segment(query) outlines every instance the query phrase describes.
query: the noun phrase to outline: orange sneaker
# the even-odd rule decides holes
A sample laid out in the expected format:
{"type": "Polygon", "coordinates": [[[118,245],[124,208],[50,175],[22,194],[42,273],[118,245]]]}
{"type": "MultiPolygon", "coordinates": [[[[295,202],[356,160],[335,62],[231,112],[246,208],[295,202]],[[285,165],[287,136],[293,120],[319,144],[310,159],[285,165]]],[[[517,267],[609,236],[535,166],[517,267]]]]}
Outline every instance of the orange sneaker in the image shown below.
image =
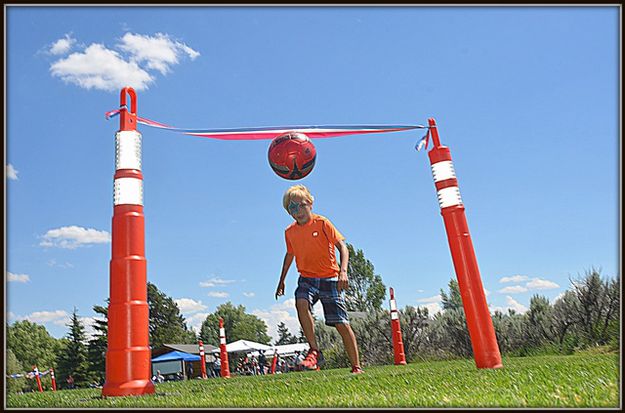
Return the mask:
{"type": "Polygon", "coordinates": [[[319,350],[310,348],[307,355],[301,364],[304,369],[309,370],[320,370],[320,365],[322,362],[323,357],[319,350]]]}
{"type": "Polygon", "coordinates": [[[359,366],[357,365],[352,367],[351,373],[356,374],[360,374],[364,373],[364,370],[359,366]]]}

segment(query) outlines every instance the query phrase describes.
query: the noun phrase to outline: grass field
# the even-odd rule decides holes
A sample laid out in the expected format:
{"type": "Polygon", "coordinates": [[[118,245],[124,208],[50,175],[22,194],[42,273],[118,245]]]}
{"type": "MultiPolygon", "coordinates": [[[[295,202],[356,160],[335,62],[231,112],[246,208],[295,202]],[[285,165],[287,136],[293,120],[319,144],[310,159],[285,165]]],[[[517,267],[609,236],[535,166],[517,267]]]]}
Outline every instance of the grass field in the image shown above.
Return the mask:
{"type": "Polygon", "coordinates": [[[85,389],[15,395],[7,395],[6,408],[30,407],[35,408],[53,407],[92,408],[136,408],[157,407],[165,408],[234,407],[369,407],[373,408],[396,407],[619,407],[619,354],[580,354],[569,356],[550,356],[515,358],[504,358],[504,368],[495,370],[477,370],[472,360],[413,363],[403,366],[379,366],[366,368],[365,374],[353,375],[346,369],[322,370],[318,372],[298,372],[269,376],[250,376],[157,384],[156,394],[147,396],[102,398],[100,389],[85,389]]]}

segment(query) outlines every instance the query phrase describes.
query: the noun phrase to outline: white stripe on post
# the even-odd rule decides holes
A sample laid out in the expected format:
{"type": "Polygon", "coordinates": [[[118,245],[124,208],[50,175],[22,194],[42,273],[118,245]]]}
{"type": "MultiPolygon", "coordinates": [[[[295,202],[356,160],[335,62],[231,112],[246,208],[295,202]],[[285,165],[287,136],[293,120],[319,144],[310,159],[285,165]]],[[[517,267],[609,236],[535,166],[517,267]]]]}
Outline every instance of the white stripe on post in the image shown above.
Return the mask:
{"type": "Polygon", "coordinates": [[[399,317],[398,318],[398,313],[396,311],[392,311],[394,312],[391,312],[391,319],[394,320],[398,319],[399,317]]]}
{"type": "Polygon", "coordinates": [[[437,182],[453,178],[456,178],[456,176],[452,161],[442,161],[431,165],[432,172],[434,180],[434,182],[437,182]]]}
{"type": "Polygon", "coordinates": [[[143,205],[143,184],[141,179],[128,177],[114,179],[114,205],[128,204],[143,205]]]}
{"type": "Polygon", "coordinates": [[[392,312],[395,311],[397,311],[397,308],[395,300],[391,300],[390,303],[390,307],[392,312]]]}
{"type": "Polygon", "coordinates": [[[451,187],[443,188],[437,192],[438,201],[441,208],[458,205],[462,205],[462,200],[460,194],[459,189],[456,185],[451,187]]]}
{"type": "Polygon", "coordinates": [[[123,169],[128,169],[141,170],[141,134],[136,131],[120,131],[116,133],[116,170],[123,169]]]}

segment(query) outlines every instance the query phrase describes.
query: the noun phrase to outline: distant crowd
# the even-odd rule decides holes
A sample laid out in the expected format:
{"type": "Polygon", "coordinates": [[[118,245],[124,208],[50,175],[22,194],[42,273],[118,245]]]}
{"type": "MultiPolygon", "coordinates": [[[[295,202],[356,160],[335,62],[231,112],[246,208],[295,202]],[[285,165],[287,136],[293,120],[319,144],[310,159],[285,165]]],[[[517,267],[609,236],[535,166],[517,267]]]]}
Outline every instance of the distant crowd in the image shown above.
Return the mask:
{"type": "MultiPolygon", "coordinates": [[[[235,374],[247,376],[271,374],[273,359],[269,359],[261,349],[258,356],[254,355],[244,355],[232,359],[230,365],[230,370],[235,374]]],[[[273,355],[277,358],[275,370],[275,374],[280,374],[302,370],[301,364],[305,357],[302,352],[296,351],[294,355],[287,356],[273,355]]],[[[159,369],[152,378],[153,383],[161,383],[167,381],[181,381],[181,380],[198,378],[194,371],[191,363],[186,363],[186,376],[181,370],[176,373],[172,373],[163,375],[159,369]]],[[[208,362],[206,370],[208,378],[214,378],[221,377],[221,359],[217,357],[214,362],[208,362]]]]}
{"type": "MultiPolygon", "coordinates": [[[[254,356],[248,357],[247,355],[238,358],[234,372],[240,375],[257,375],[270,374],[272,361],[268,362],[266,357],[263,351],[260,351],[258,357],[254,356]]],[[[284,357],[279,355],[275,355],[277,358],[275,372],[277,374],[287,373],[293,371],[302,371],[301,363],[305,357],[301,352],[297,351],[294,355],[284,357]]]]}

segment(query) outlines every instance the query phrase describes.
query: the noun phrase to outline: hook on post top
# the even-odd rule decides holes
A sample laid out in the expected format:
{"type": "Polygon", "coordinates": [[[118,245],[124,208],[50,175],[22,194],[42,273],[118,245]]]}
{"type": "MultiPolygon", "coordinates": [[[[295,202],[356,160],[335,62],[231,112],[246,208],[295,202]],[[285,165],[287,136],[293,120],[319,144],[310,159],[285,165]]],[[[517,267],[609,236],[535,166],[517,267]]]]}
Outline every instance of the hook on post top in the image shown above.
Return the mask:
{"type": "Polygon", "coordinates": [[[434,118],[430,118],[428,119],[429,131],[430,131],[433,142],[433,148],[437,148],[442,146],[440,142],[436,122],[434,118]]]}
{"type": "Polygon", "coordinates": [[[135,90],[131,87],[124,87],[120,93],[120,130],[123,131],[136,130],[137,112],[137,98],[135,90]],[[130,95],[130,110],[129,112],[126,103],[127,99],[127,95],[130,95]]]}

